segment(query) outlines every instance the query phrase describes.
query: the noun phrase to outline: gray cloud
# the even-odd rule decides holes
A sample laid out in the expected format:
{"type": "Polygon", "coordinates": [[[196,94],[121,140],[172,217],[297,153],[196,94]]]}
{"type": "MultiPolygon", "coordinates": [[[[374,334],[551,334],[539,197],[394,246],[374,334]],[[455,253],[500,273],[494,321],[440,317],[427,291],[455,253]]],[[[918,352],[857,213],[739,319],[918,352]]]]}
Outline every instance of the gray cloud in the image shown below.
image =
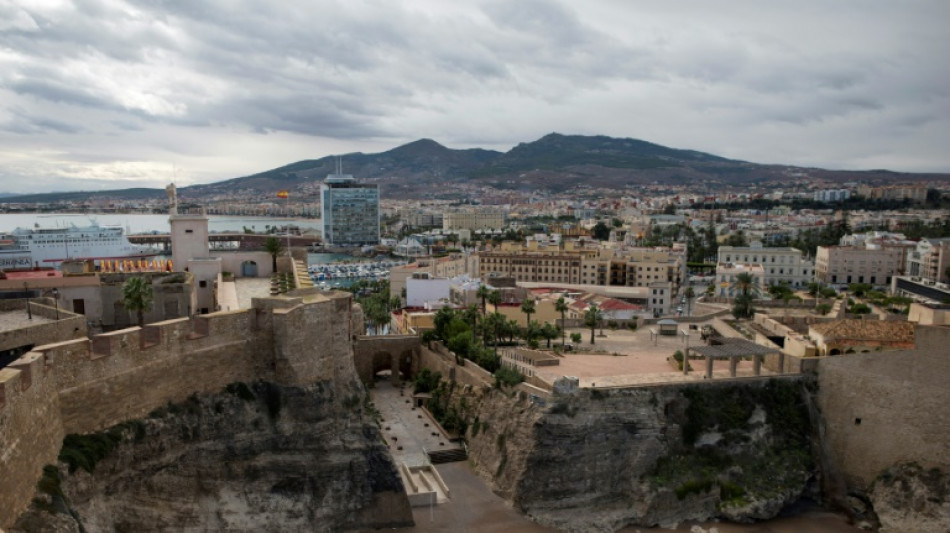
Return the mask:
{"type": "Polygon", "coordinates": [[[858,167],[868,161],[900,170],[948,170],[950,159],[932,138],[950,135],[950,66],[940,57],[950,5],[939,0],[900,3],[872,0],[857,6],[815,0],[782,5],[689,1],[658,4],[615,0],[594,0],[583,7],[556,0],[455,2],[362,0],[358,2],[160,1],[79,0],[59,6],[0,0],[0,145],[0,173],[23,173],[23,161],[55,152],[57,157],[35,163],[70,187],[103,171],[99,181],[165,179],[148,173],[163,165],[193,165],[192,180],[224,179],[243,168],[249,173],[290,162],[286,157],[317,157],[328,153],[313,146],[332,146],[334,151],[365,151],[429,136],[454,147],[478,146],[500,149],[554,131],[627,136],[749,160],[835,167],[858,167]],[[235,142],[256,159],[233,163],[235,142]],[[116,162],[109,170],[87,161],[116,162]],[[895,130],[906,141],[894,144],[895,130]]]}

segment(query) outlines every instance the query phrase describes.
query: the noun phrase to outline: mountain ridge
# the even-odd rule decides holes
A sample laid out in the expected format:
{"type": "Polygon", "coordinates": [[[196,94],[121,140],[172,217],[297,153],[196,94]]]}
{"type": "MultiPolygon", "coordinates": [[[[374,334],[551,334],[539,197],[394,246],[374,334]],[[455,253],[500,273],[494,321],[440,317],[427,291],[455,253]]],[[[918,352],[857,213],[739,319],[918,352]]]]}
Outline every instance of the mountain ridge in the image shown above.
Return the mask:
{"type": "MultiPolygon", "coordinates": [[[[731,159],[695,150],[672,148],[638,139],[550,133],[534,141],[518,144],[506,152],[478,148],[452,149],[426,137],[379,153],[369,154],[360,152],[303,160],[253,174],[210,183],[179,187],[179,194],[184,199],[201,200],[211,196],[232,195],[270,195],[281,189],[293,190],[295,197],[307,198],[319,195],[319,182],[327,175],[336,172],[338,161],[342,160],[343,172],[364,180],[384,184],[387,196],[395,198],[419,198],[449,194],[444,185],[450,183],[494,187],[498,189],[565,191],[580,186],[616,189],[653,184],[690,185],[716,190],[755,185],[775,187],[788,185],[805,173],[814,178],[836,181],[861,181],[880,184],[903,181],[950,180],[948,173],[908,173],[885,170],[832,170],[775,164],[761,164],[731,159]]],[[[3,197],[2,202],[35,203],[101,197],[121,199],[156,199],[165,195],[162,189],[135,188],[104,191],[71,191],[3,197]]]]}

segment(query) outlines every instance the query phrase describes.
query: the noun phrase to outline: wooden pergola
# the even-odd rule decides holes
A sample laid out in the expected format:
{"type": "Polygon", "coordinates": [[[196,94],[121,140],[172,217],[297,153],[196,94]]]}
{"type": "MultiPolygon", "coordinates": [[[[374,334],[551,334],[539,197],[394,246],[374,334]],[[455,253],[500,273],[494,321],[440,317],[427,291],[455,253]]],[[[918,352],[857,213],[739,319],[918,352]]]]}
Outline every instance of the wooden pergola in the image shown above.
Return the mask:
{"type": "MultiPolygon", "coordinates": [[[[687,360],[691,352],[704,357],[706,361],[706,379],[712,379],[714,359],[730,359],[730,377],[736,377],[737,364],[741,358],[752,357],[755,377],[760,375],[762,362],[765,356],[774,353],[779,354],[779,372],[784,368],[784,353],[779,350],[760,345],[746,339],[734,338],[715,338],[713,344],[688,347],[686,355],[687,360]]],[[[684,364],[684,374],[688,365],[684,364]]]]}

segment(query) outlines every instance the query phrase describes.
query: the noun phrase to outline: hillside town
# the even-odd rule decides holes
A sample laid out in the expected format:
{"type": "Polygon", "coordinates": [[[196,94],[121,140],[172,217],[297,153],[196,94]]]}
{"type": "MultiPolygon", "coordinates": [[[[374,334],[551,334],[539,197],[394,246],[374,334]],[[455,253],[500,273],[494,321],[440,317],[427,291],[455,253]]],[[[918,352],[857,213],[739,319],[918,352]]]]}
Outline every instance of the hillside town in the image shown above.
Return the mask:
{"type": "MultiPolygon", "coordinates": [[[[867,450],[837,419],[850,417],[855,405],[837,394],[864,365],[940,365],[950,324],[950,220],[942,191],[920,186],[818,190],[807,197],[669,194],[609,195],[589,200],[525,197],[514,203],[387,199],[380,184],[338,172],[313,185],[321,198],[301,212],[256,211],[277,216],[320,213],[322,234],[305,233],[281,217],[263,234],[209,232],[213,209],[193,206],[170,184],[165,202],[148,207],[168,212],[168,234],[112,235],[131,255],[106,259],[82,247],[105,238],[99,227],[12,233],[0,253],[24,255],[37,241],[67,252],[42,264],[23,259],[0,272],[3,335],[0,347],[0,409],[30,408],[30,380],[42,362],[116,360],[131,372],[153,372],[139,354],[190,365],[210,349],[214,359],[264,349],[280,385],[321,378],[334,364],[362,383],[369,408],[394,471],[399,502],[359,524],[373,527],[411,524],[413,508],[438,505],[450,515],[466,503],[452,499],[452,491],[511,486],[503,472],[508,446],[542,451],[543,445],[501,416],[516,400],[536,421],[592,408],[589,402],[659,389],[674,400],[733,384],[745,391],[827,379],[817,398],[827,420],[836,420],[827,454],[851,476],[840,487],[822,486],[825,504],[848,500],[841,487],[875,496],[874,476],[895,464],[941,454],[945,441],[927,441],[916,449],[903,441],[922,430],[914,421],[896,422],[918,397],[900,399],[853,419],[865,427],[903,423],[899,446],[881,441],[889,451],[867,450]],[[333,365],[322,367],[323,349],[307,334],[334,338],[333,365]],[[444,464],[469,460],[485,480],[444,464]],[[148,254],[134,242],[163,246],[148,254]],[[292,348],[284,338],[307,337],[292,348]]],[[[601,497],[623,511],[594,515],[607,530],[630,524],[676,523],[683,518],[761,520],[803,496],[814,462],[774,463],[766,456],[801,448],[801,429],[788,434],[774,414],[765,414],[774,432],[769,445],[750,457],[713,440],[705,447],[745,466],[743,474],[714,474],[723,511],[664,510],[663,495],[693,490],[692,469],[667,471],[666,463],[645,464],[637,475],[657,479],[638,497],[652,502],[646,514],[631,509],[612,484],[601,497]],[[780,482],[784,497],[756,484],[792,472],[802,480],[780,482]]],[[[0,439],[13,449],[0,471],[17,478],[22,492],[0,493],[0,511],[26,513],[14,532],[37,519],[38,507],[22,497],[41,463],[14,442],[34,429],[0,424],[0,439]]],[[[173,378],[137,407],[107,409],[110,425],[208,388],[173,378]]],[[[848,512],[859,527],[898,522],[883,499],[848,512]]],[[[60,398],[113,379],[101,399],[120,401],[122,375],[105,374],[56,393],[60,398]]],[[[55,427],[102,431],[107,421],[78,417],[66,406],[55,427]]],[[[581,528],[577,515],[538,510],[534,520],[565,529],[581,528]]],[[[551,495],[523,480],[523,514],[551,495]]],[[[757,409],[790,409],[808,419],[796,393],[785,392],[787,404],[765,407],[760,397],[757,409]]],[[[575,461],[585,465],[603,451],[584,445],[575,461]]],[[[543,479],[547,472],[518,465],[523,479],[543,479]]],[[[235,369],[243,380],[262,371],[252,365],[235,369]]],[[[643,424],[641,411],[633,410],[624,424],[643,424]]],[[[277,190],[275,207],[291,195],[277,190]]],[[[893,379],[889,370],[868,379],[893,379]]],[[[677,461],[700,460],[686,452],[677,461]]],[[[56,432],[48,450],[59,449],[56,432]]]]}

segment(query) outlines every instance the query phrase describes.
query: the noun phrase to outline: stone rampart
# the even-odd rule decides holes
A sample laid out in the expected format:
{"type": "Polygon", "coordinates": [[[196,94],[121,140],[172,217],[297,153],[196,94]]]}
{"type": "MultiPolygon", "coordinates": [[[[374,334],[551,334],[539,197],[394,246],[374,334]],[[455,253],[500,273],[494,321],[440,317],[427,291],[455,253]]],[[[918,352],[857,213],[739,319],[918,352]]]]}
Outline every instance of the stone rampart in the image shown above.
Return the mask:
{"type": "MultiPolygon", "coordinates": [[[[25,327],[11,329],[0,332],[0,351],[25,346],[43,344],[81,337],[85,337],[87,333],[87,324],[84,316],[61,310],[57,311],[49,299],[49,305],[36,301],[30,302],[30,311],[34,316],[48,319],[53,322],[39,323],[25,327]]],[[[15,300],[11,302],[5,302],[0,308],[0,312],[22,312],[25,317],[27,313],[25,300],[15,300]]]]}
{"type": "Polygon", "coordinates": [[[28,506],[43,465],[55,462],[65,434],[97,432],[125,420],[138,418],[167,403],[181,401],[193,394],[217,391],[231,382],[264,379],[291,386],[323,381],[352,384],[357,377],[353,366],[349,314],[352,297],[341,292],[305,301],[299,298],[255,300],[255,308],[166,321],[85,338],[38,346],[0,372],[0,480],[0,529],[9,527],[18,514],[28,506]]]}
{"type": "Polygon", "coordinates": [[[834,486],[825,488],[831,493],[838,492],[841,497],[844,490],[866,491],[876,477],[894,464],[915,462],[925,468],[938,467],[950,472],[950,412],[946,409],[950,401],[950,359],[947,348],[950,343],[950,329],[939,327],[918,327],[915,332],[916,350],[853,354],[819,358],[818,363],[818,402],[825,420],[826,452],[841,477],[827,480],[834,486]]]}
{"type": "Polygon", "coordinates": [[[59,413],[59,400],[53,380],[42,356],[34,353],[28,353],[6,368],[0,369],[0,481],[0,528],[9,527],[16,516],[29,502],[34,493],[36,482],[44,465],[57,455],[63,440],[64,432],[59,413]]]}

